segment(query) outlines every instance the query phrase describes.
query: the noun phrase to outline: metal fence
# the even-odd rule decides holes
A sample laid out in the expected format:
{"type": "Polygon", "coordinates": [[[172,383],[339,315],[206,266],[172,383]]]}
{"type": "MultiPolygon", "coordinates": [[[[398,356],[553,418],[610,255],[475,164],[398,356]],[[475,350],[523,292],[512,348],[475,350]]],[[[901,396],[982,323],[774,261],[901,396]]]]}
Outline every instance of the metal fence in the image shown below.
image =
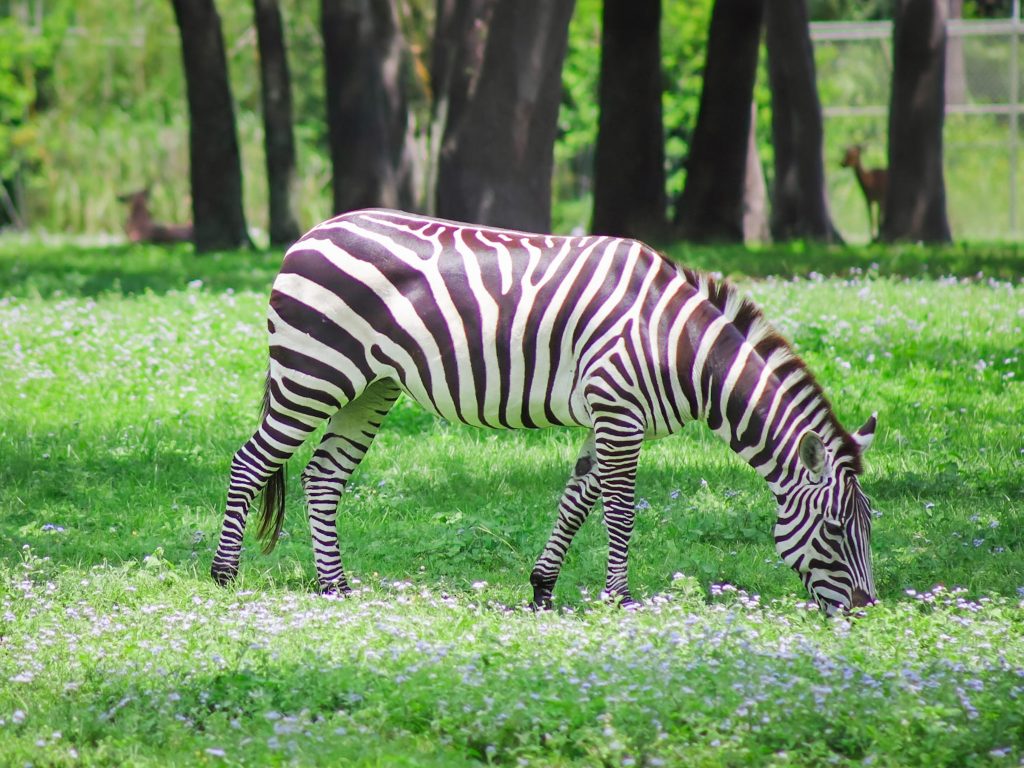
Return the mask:
{"type": "MultiPolygon", "coordinates": [[[[1021,37],[1024,31],[1019,0],[1014,0],[1010,18],[982,20],[951,19],[947,22],[946,117],[944,132],[945,177],[948,209],[953,236],[959,240],[1003,240],[1019,238],[1022,233],[1019,184],[1024,175],[1020,138],[1023,83],[1021,37]]],[[[884,22],[825,22],[812,24],[819,90],[825,120],[826,170],[833,216],[847,240],[862,241],[868,239],[867,211],[853,173],[837,164],[845,147],[856,142],[865,147],[865,165],[873,167],[886,165],[887,126],[892,67],[892,23],[884,22]]]]}

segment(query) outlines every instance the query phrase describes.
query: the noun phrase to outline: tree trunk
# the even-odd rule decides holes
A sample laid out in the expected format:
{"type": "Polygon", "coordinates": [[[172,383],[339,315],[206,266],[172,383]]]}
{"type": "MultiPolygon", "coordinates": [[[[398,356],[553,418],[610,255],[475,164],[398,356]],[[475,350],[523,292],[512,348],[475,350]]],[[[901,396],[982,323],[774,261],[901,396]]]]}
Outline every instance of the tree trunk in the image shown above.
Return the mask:
{"type": "Polygon", "coordinates": [[[190,120],[190,166],[195,246],[198,252],[250,246],[242,202],[242,176],[234,113],[228,77],[219,17],[212,0],[172,0],[181,38],[190,120]]]}
{"type": "Polygon", "coordinates": [[[594,164],[594,208],[591,228],[594,233],[641,238],[659,238],[664,234],[666,210],[660,43],[660,0],[604,0],[602,28],[599,98],[600,114],[594,164]]]}
{"type": "Polygon", "coordinates": [[[277,0],[254,0],[254,11],[257,30],[262,91],[262,101],[269,200],[269,233],[271,245],[288,245],[299,237],[299,226],[293,211],[292,200],[296,170],[295,150],[292,122],[292,102],[289,70],[287,61],[281,16],[277,0]]]}
{"type": "MultiPolygon", "coordinates": [[[[486,224],[538,231],[550,229],[551,183],[554,144],[561,93],[561,72],[574,0],[498,0],[488,29],[479,78],[462,108],[451,102],[440,156],[437,191],[437,209],[440,216],[486,224]]],[[[455,71],[465,71],[461,61],[455,71]]]]}
{"type": "MultiPolygon", "coordinates": [[[[945,99],[947,105],[962,105],[967,103],[967,83],[964,41],[963,35],[953,35],[947,40],[945,82],[945,99]]],[[[948,19],[962,19],[963,0],[948,0],[948,19]]]]}
{"type": "Polygon", "coordinates": [[[426,179],[428,213],[435,214],[437,208],[436,195],[439,157],[447,123],[457,125],[474,90],[481,71],[486,34],[497,0],[438,0],[436,6],[435,29],[431,59],[431,117],[426,179]]]}
{"type": "Polygon", "coordinates": [[[743,242],[748,243],[771,243],[771,234],[768,218],[768,199],[767,188],[756,139],[756,118],[757,108],[756,103],[752,101],[744,187],[743,210],[743,242]]]}
{"type": "Polygon", "coordinates": [[[322,0],[322,27],[326,73],[328,132],[333,171],[332,184],[334,213],[340,213],[366,207],[411,208],[414,200],[411,158],[406,138],[409,119],[403,77],[404,45],[393,0],[322,0]]]}
{"type": "Polygon", "coordinates": [[[675,220],[680,236],[693,241],[743,242],[743,203],[751,104],[759,50],[763,0],[716,0],[710,24],[705,71],[699,111],[688,158],[685,185],[676,207],[675,220]]]}
{"type": "Polygon", "coordinates": [[[765,10],[767,54],[772,101],[772,128],[774,151],[774,177],[771,228],[775,240],[805,239],[832,242],[841,240],[831,220],[827,203],[823,156],[823,130],[821,109],[817,91],[814,60],[805,0],[769,1],[765,10]]]}
{"type": "Polygon", "coordinates": [[[889,182],[881,228],[881,240],[888,241],[950,242],[951,236],[947,218],[943,167],[943,143],[945,47],[945,0],[899,0],[894,25],[894,67],[889,120],[889,182]]]}

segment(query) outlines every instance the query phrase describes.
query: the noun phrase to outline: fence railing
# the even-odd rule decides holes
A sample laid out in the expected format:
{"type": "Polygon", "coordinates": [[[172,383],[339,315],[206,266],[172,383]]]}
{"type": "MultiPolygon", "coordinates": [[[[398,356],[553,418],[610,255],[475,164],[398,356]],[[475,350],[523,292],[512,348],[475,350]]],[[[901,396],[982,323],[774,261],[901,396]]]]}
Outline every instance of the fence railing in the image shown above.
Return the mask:
{"type": "MultiPolygon", "coordinates": [[[[946,81],[945,170],[949,215],[956,239],[1011,239],[1021,237],[1020,181],[1024,176],[1020,134],[1024,77],[1021,46],[1024,29],[1020,0],[1014,0],[1010,18],[977,20],[951,19],[947,22],[946,81]]],[[[874,166],[884,163],[892,67],[892,21],[870,22],[816,22],[811,25],[829,156],[838,155],[846,143],[866,144],[874,166]]],[[[829,184],[837,225],[855,239],[867,236],[867,224],[852,175],[829,164],[829,184]]]]}

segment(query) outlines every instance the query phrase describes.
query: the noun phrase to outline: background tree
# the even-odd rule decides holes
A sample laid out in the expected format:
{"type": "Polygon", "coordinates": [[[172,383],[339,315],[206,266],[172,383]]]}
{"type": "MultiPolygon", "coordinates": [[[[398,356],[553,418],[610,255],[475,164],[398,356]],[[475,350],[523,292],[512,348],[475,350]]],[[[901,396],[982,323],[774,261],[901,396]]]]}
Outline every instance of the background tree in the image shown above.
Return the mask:
{"type": "MultiPolygon", "coordinates": [[[[441,216],[487,224],[542,231],[550,229],[552,155],[561,93],[561,70],[574,0],[498,0],[486,36],[479,79],[462,108],[449,113],[438,165],[437,212],[441,216]]],[[[465,58],[455,66],[464,67],[465,58]]]]}
{"type": "Polygon", "coordinates": [[[482,66],[486,34],[497,0],[437,0],[430,70],[431,99],[430,132],[427,165],[427,210],[431,213],[436,212],[437,167],[446,126],[450,122],[457,124],[474,91],[482,66]]]}
{"type": "Polygon", "coordinates": [[[242,203],[242,177],[232,98],[228,78],[219,16],[212,0],[172,0],[180,33],[190,119],[189,150],[195,247],[197,251],[227,249],[250,245],[242,203]]]}
{"type": "Polygon", "coordinates": [[[296,171],[295,146],[293,133],[291,85],[280,11],[276,0],[254,0],[254,14],[258,38],[265,152],[269,198],[269,236],[271,245],[288,245],[299,237],[299,227],[293,210],[292,197],[296,171]]]}
{"type": "Polygon", "coordinates": [[[662,88],[660,42],[661,0],[603,0],[599,95],[600,115],[594,166],[594,205],[591,232],[641,238],[657,238],[664,233],[666,209],[664,139],[662,115],[662,88]]]}
{"type": "Polygon", "coordinates": [[[680,235],[688,240],[739,242],[743,240],[743,205],[753,89],[757,65],[764,0],[716,0],[708,33],[707,60],[697,122],[690,147],[685,185],[676,206],[675,222],[680,235]]]}
{"type": "Polygon", "coordinates": [[[929,242],[949,242],[951,237],[947,216],[943,164],[944,85],[946,36],[945,13],[946,0],[900,0],[894,22],[893,38],[894,64],[889,119],[889,181],[882,219],[880,238],[885,241],[907,240],[929,242]]]}
{"type": "Polygon", "coordinates": [[[328,136],[333,172],[332,178],[333,212],[338,213],[373,206],[407,209],[414,207],[412,164],[406,141],[408,114],[404,77],[406,51],[393,0],[321,0],[321,20],[324,48],[328,136]]]}
{"type": "Polygon", "coordinates": [[[751,115],[745,168],[742,227],[744,243],[763,243],[770,242],[772,238],[769,222],[769,199],[766,180],[757,142],[757,103],[751,102],[751,115]]]}
{"type": "Polygon", "coordinates": [[[772,130],[774,153],[774,177],[771,220],[772,237],[777,240],[808,239],[832,242],[841,240],[829,216],[823,161],[823,132],[822,117],[816,82],[813,50],[805,0],[789,0],[785,2],[767,2],[765,8],[767,58],[772,100],[772,130]]]}

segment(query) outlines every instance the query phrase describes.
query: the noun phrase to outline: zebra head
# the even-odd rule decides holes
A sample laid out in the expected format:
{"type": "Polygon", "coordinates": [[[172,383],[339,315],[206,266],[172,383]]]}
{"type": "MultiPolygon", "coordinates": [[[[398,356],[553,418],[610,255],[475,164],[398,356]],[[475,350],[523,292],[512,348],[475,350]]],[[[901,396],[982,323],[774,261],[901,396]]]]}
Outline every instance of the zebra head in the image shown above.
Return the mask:
{"type": "Polygon", "coordinates": [[[787,492],[778,495],[779,515],[774,532],[777,550],[785,563],[795,570],[820,608],[831,615],[872,604],[877,601],[871,565],[870,536],[872,517],[870,502],[859,485],[860,457],[872,443],[877,418],[873,414],[866,424],[851,435],[851,447],[833,454],[818,435],[808,430],[800,439],[797,451],[798,456],[797,481],[787,492]]]}

